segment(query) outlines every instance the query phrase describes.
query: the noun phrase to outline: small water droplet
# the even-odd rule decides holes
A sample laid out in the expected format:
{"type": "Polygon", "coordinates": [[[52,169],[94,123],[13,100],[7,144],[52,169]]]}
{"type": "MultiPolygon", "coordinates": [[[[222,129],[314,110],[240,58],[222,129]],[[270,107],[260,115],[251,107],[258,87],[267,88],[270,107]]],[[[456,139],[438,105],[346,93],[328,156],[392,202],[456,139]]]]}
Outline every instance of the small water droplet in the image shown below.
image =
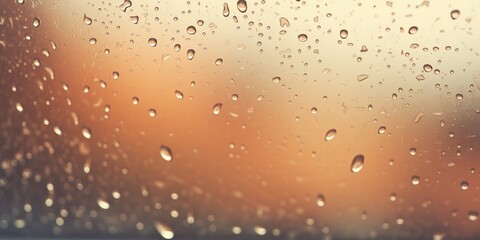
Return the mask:
{"type": "Polygon", "coordinates": [[[298,34],[298,39],[300,42],[304,42],[307,41],[308,37],[306,34],[300,34],[299,36],[298,34]]]}
{"type": "Polygon", "coordinates": [[[112,73],[113,80],[114,79],[116,80],[119,79],[119,72],[115,71],[112,73]]]}
{"type": "Polygon", "coordinates": [[[463,99],[463,95],[461,94],[456,94],[456,99],[458,100],[462,100],[463,99]]]}
{"type": "Polygon", "coordinates": [[[418,31],[418,27],[416,26],[411,26],[408,31],[409,34],[414,34],[418,31]]]}
{"type": "Polygon", "coordinates": [[[247,4],[246,0],[238,0],[237,2],[237,6],[238,10],[242,13],[245,13],[247,10],[247,4]]]}
{"type": "Polygon", "coordinates": [[[351,164],[351,172],[356,173],[360,172],[363,169],[364,165],[364,156],[360,154],[354,157],[351,164]]]}
{"type": "Polygon", "coordinates": [[[469,183],[466,181],[462,181],[460,184],[461,189],[463,190],[467,190],[469,187],[469,183]]]}
{"type": "Polygon", "coordinates": [[[148,44],[152,47],[155,47],[157,44],[157,40],[155,38],[151,38],[148,40],[148,44]]]}
{"type": "Polygon", "coordinates": [[[97,40],[96,38],[90,38],[89,43],[92,45],[96,44],[97,40]]]}
{"type": "Polygon", "coordinates": [[[342,29],[340,32],[340,36],[343,40],[344,39],[348,37],[348,31],[346,29],[342,29]]]}
{"type": "Polygon", "coordinates": [[[357,76],[357,81],[360,82],[365,80],[370,76],[366,74],[360,74],[358,75],[357,76]]]}
{"type": "Polygon", "coordinates": [[[336,129],[331,129],[328,131],[327,132],[325,136],[325,141],[329,141],[334,139],[336,135],[337,132],[336,129]]]}
{"type": "Polygon", "coordinates": [[[276,76],[272,78],[272,81],[275,83],[277,83],[281,81],[281,78],[277,76],[276,76]]]}
{"type": "Polygon", "coordinates": [[[187,52],[187,58],[188,60],[192,60],[194,58],[195,54],[195,50],[191,49],[190,48],[187,52]]]}
{"type": "Polygon", "coordinates": [[[160,150],[160,154],[162,158],[166,161],[171,161],[173,157],[172,158],[172,153],[170,148],[164,145],[161,145],[160,150]]]}
{"type": "Polygon", "coordinates": [[[418,176],[413,176],[411,179],[411,183],[414,185],[418,185],[420,182],[420,177],[418,176]]]}
{"type": "Polygon", "coordinates": [[[391,202],[392,200],[392,202],[396,201],[397,197],[396,193],[391,193],[389,198],[391,202]]]}
{"type": "Polygon", "coordinates": [[[158,232],[163,238],[168,239],[172,239],[174,237],[174,233],[172,229],[167,225],[163,223],[157,221],[155,224],[155,227],[158,232]]]}
{"type": "Polygon", "coordinates": [[[91,139],[92,137],[92,131],[91,129],[87,127],[83,127],[82,132],[83,137],[87,139],[91,139]]]}
{"type": "Polygon", "coordinates": [[[16,108],[18,112],[23,112],[24,109],[21,103],[16,103],[16,108]]]}
{"type": "Polygon", "coordinates": [[[218,103],[214,105],[213,108],[213,113],[214,115],[218,115],[220,112],[223,104],[222,103],[218,103]]]}
{"type": "Polygon", "coordinates": [[[224,3],[223,6],[223,15],[224,17],[228,17],[230,13],[230,12],[229,8],[228,3],[224,3]]]}
{"type": "Polygon", "coordinates": [[[325,205],[325,199],[324,195],[320,194],[317,196],[317,200],[316,202],[319,207],[324,207],[325,205]]]}
{"type": "Polygon", "coordinates": [[[191,35],[195,34],[196,32],[196,28],[193,26],[189,26],[187,29],[187,33],[191,35]]]}
{"type": "Polygon", "coordinates": [[[223,59],[222,58],[218,58],[215,60],[215,64],[218,66],[222,64],[223,63],[223,59]]]}
{"type": "Polygon", "coordinates": [[[91,25],[93,21],[92,20],[92,19],[85,14],[84,15],[83,22],[87,25],[91,25]]]}
{"type": "Polygon", "coordinates": [[[452,19],[455,20],[460,16],[460,11],[458,10],[452,10],[450,14],[452,19]]]}
{"type": "Polygon", "coordinates": [[[34,27],[39,27],[40,25],[40,19],[37,17],[35,17],[32,24],[33,24],[34,27]]]}
{"type": "Polygon", "coordinates": [[[419,81],[425,80],[425,78],[423,74],[420,74],[416,76],[416,79],[419,81]]]}

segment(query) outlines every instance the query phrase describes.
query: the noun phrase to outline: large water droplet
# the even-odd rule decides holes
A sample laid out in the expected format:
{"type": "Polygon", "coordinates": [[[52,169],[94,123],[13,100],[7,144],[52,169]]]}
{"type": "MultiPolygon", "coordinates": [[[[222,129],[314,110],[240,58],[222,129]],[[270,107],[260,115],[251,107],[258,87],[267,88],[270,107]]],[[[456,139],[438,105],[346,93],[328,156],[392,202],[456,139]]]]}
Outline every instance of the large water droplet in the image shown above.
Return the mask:
{"type": "Polygon", "coordinates": [[[151,38],[148,40],[148,44],[152,47],[155,47],[157,44],[157,40],[155,38],[151,38]]]}
{"type": "Polygon", "coordinates": [[[463,190],[467,190],[469,187],[469,183],[466,181],[462,181],[460,184],[461,189],[463,190]]]}
{"type": "Polygon", "coordinates": [[[280,26],[283,27],[290,27],[290,25],[289,20],[283,17],[282,16],[279,20],[280,22],[280,26]]]}
{"type": "Polygon", "coordinates": [[[357,81],[361,82],[362,81],[366,80],[369,76],[368,74],[361,74],[357,75],[357,81]]]}
{"type": "Polygon", "coordinates": [[[320,194],[317,196],[317,200],[316,202],[319,207],[324,207],[325,205],[325,199],[324,195],[320,194]]]}
{"type": "Polygon", "coordinates": [[[192,60],[194,58],[195,54],[195,50],[191,49],[190,48],[187,52],[187,58],[188,60],[192,60]]]}
{"type": "Polygon", "coordinates": [[[229,8],[228,3],[224,3],[223,6],[223,15],[224,17],[228,17],[230,13],[230,12],[229,8]]]}
{"type": "Polygon", "coordinates": [[[298,39],[300,42],[304,42],[307,41],[308,37],[306,34],[300,34],[299,36],[298,34],[298,39]]]}
{"type": "Polygon", "coordinates": [[[176,98],[181,100],[182,98],[183,100],[183,96],[184,97],[182,92],[177,90],[176,89],[175,94],[176,98]]]}
{"type": "Polygon", "coordinates": [[[132,6],[132,4],[131,0],[124,0],[124,2],[118,7],[124,12],[126,12],[127,9],[132,6]]]}
{"type": "Polygon", "coordinates": [[[214,115],[218,115],[220,112],[223,104],[222,103],[218,103],[214,105],[213,108],[213,113],[214,115]]]}
{"type": "Polygon", "coordinates": [[[340,36],[343,40],[344,39],[348,37],[348,31],[346,29],[342,29],[340,32],[340,36]]]}
{"type": "Polygon", "coordinates": [[[413,26],[409,28],[408,33],[410,34],[414,34],[418,31],[418,27],[417,26],[413,26]]]}
{"type": "Polygon", "coordinates": [[[106,201],[102,199],[98,199],[97,202],[98,206],[103,209],[106,210],[110,208],[110,204],[106,201]]]}
{"type": "Polygon", "coordinates": [[[356,173],[360,172],[363,169],[364,165],[364,156],[360,154],[354,157],[351,164],[351,172],[356,173]]]}
{"type": "Polygon", "coordinates": [[[173,157],[172,158],[172,153],[170,148],[164,145],[161,145],[160,150],[160,154],[162,158],[166,161],[171,161],[173,157]]]}
{"type": "Polygon", "coordinates": [[[433,68],[430,64],[425,64],[423,67],[424,71],[427,72],[431,72],[433,68]]]}
{"type": "Polygon", "coordinates": [[[189,26],[187,29],[187,33],[191,35],[195,34],[196,32],[196,28],[193,26],[189,26]]]}
{"type": "Polygon", "coordinates": [[[460,11],[458,10],[452,10],[450,14],[452,19],[455,20],[460,16],[460,11]]]}
{"type": "Polygon", "coordinates": [[[92,20],[92,19],[85,14],[84,15],[83,22],[88,25],[91,25],[93,21],[92,20]]]}
{"type": "Polygon", "coordinates": [[[238,0],[237,2],[237,6],[238,10],[242,13],[245,13],[247,10],[247,4],[246,0],[238,0]]]}
{"type": "Polygon", "coordinates": [[[82,135],[85,137],[83,138],[90,139],[92,138],[92,131],[91,129],[87,127],[83,127],[82,131],[82,135]]]}
{"type": "Polygon", "coordinates": [[[34,27],[39,27],[40,25],[40,19],[37,17],[35,17],[32,24],[33,24],[34,27]]]}
{"type": "Polygon", "coordinates": [[[163,223],[157,221],[155,224],[155,227],[158,232],[163,238],[168,239],[172,239],[174,237],[174,233],[172,229],[167,225],[163,223]]]}
{"type": "Polygon", "coordinates": [[[130,16],[130,21],[135,24],[137,24],[139,21],[139,16],[130,16]]]}
{"type": "Polygon", "coordinates": [[[327,132],[325,136],[325,140],[328,141],[333,140],[335,137],[337,132],[336,129],[331,129],[328,131],[327,132]]]}
{"type": "Polygon", "coordinates": [[[277,76],[276,76],[272,78],[272,81],[275,83],[277,83],[281,81],[281,78],[277,76]]]}
{"type": "Polygon", "coordinates": [[[215,60],[215,64],[218,66],[222,64],[223,63],[223,59],[222,58],[218,58],[215,60]]]}
{"type": "Polygon", "coordinates": [[[413,176],[411,179],[412,184],[414,185],[418,185],[420,182],[420,177],[418,176],[413,176]]]}

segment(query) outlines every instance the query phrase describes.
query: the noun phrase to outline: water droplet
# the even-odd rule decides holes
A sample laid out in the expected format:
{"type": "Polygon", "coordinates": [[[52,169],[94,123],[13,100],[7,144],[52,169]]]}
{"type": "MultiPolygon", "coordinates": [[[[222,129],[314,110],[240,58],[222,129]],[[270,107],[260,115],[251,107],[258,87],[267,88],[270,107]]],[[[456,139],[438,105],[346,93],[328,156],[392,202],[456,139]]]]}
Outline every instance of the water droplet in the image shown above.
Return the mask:
{"type": "Polygon", "coordinates": [[[160,154],[162,158],[166,161],[171,161],[173,157],[172,158],[172,153],[170,148],[164,145],[161,145],[160,150],[160,154]]]}
{"type": "Polygon", "coordinates": [[[317,196],[317,200],[316,202],[319,207],[324,207],[325,205],[325,199],[324,195],[320,194],[317,196]]]}
{"type": "Polygon", "coordinates": [[[344,29],[343,28],[340,32],[340,36],[343,40],[344,39],[348,37],[348,31],[344,29]]]}
{"type": "Polygon", "coordinates": [[[351,164],[351,172],[356,173],[360,172],[363,169],[364,165],[364,156],[360,154],[354,157],[351,164]]]}
{"type": "Polygon", "coordinates": [[[419,81],[425,80],[425,78],[423,74],[420,74],[416,76],[416,79],[419,81]]]}
{"type": "Polygon", "coordinates": [[[468,218],[470,221],[474,221],[478,220],[479,216],[479,215],[478,211],[469,211],[468,214],[468,218]]]}
{"type": "Polygon", "coordinates": [[[411,183],[414,185],[418,185],[420,182],[420,177],[418,176],[413,176],[411,179],[411,183]]]}
{"type": "Polygon", "coordinates": [[[222,103],[218,103],[214,105],[213,108],[213,113],[214,115],[218,115],[220,112],[223,104],[222,103]]]}
{"type": "Polygon", "coordinates": [[[92,20],[92,19],[85,14],[84,15],[83,22],[88,25],[91,25],[93,21],[92,20]]]}
{"type": "Polygon", "coordinates": [[[328,131],[327,132],[325,136],[325,140],[328,141],[329,141],[335,138],[337,132],[336,129],[331,129],[328,131]]]}
{"type": "Polygon", "coordinates": [[[280,22],[280,26],[283,27],[290,27],[290,25],[289,20],[283,17],[282,16],[279,20],[280,22]]]}
{"type": "Polygon", "coordinates": [[[300,34],[299,36],[298,34],[298,39],[300,42],[304,42],[307,41],[308,38],[306,34],[300,34]]]}
{"type": "Polygon", "coordinates": [[[102,199],[98,199],[97,202],[98,206],[103,209],[106,210],[110,208],[110,204],[106,201],[102,199]]]}
{"type": "Polygon", "coordinates": [[[168,239],[172,239],[174,237],[174,233],[172,229],[167,225],[163,223],[157,221],[155,224],[155,227],[158,232],[163,238],[168,239]]]}
{"type": "Polygon", "coordinates": [[[385,126],[381,126],[378,130],[378,134],[381,134],[385,133],[386,129],[386,127],[385,126]]]}
{"type": "Polygon", "coordinates": [[[118,78],[119,80],[119,73],[116,71],[115,70],[112,74],[113,79],[117,80],[118,78]]]}
{"type": "Polygon", "coordinates": [[[242,13],[245,13],[247,10],[247,4],[246,0],[238,0],[237,2],[237,6],[238,10],[242,13]]]}
{"type": "Polygon", "coordinates": [[[139,21],[139,17],[137,16],[130,16],[130,21],[135,24],[137,24],[139,21]]]}
{"type": "Polygon", "coordinates": [[[222,64],[223,63],[223,59],[222,58],[218,58],[215,60],[215,64],[218,66],[222,64]]]}
{"type": "Polygon", "coordinates": [[[154,109],[149,109],[149,116],[153,118],[154,117],[156,116],[156,110],[154,109]]]}
{"type": "Polygon", "coordinates": [[[425,64],[423,67],[424,71],[427,72],[431,72],[433,68],[432,67],[430,64],[425,64]]]}
{"type": "Polygon", "coordinates": [[[137,97],[133,97],[132,99],[132,103],[135,105],[137,105],[139,102],[139,98],[137,97]]]}
{"type": "Polygon", "coordinates": [[[175,44],[174,47],[174,51],[179,52],[181,49],[181,45],[179,44],[175,44]]]}
{"type": "Polygon", "coordinates": [[[195,50],[191,49],[190,48],[187,52],[187,58],[188,60],[192,60],[194,58],[195,54],[195,50]]]}
{"type": "Polygon", "coordinates": [[[23,112],[24,109],[21,103],[16,103],[16,110],[19,112],[23,112]]]}
{"type": "Polygon", "coordinates": [[[362,81],[366,80],[369,76],[370,75],[364,74],[359,74],[361,75],[357,75],[357,81],[361,82],[362,81]]]}
{"type": "Polygon", "coordinates": [[[463,190],[467,190],[469,187],[469,183],[466,181],[462,181],[460,184],[461,189],[463,190]]]}
{"type": "Polygon", "coordinates": [[[57,126],[56,125],[53,129],[54,133],[59,136],[63,135],[62,134],[62,130],[57,126]]]}
{"type": "Polygon", "coordinates": [[[456,94],[456,99],[458,100],[462,100],[463,99],[463,95],[461,94],[456,94]]]}
{"type": "Polygon", "coordinates": [[[22,4],[26,3],[25,2],[25,0],[17,0],[17,3],[22,4]]]}
{"type": "Polygon", "coordinates": [[[391,193],[389,198],[391,202],[392,200],[392,202],[396,201],[397,197],[396,193],[391,193]]]}
{"type": "Polygon", "coordinates": [[[96,38],[90,38],[89,43],[92,45],[96,44],[97,40],[96,38]]]}
{"type": "Polygon", "coordinates": [[[413,26],[409,28],[408,33],[410,34],[414,34],[418,31],[418,27],[417,26],[413,26]]]}
{"type": "Polygon", "coordinates": [[[195,34],[196,32],[196,28],[193,26],[189,26],[187,29],[187,33],[191,35],[195,34]]]}
{"type": "Polygon", "coordinates": [[[228,3],[224,3],[223,6],[223,15],[224,17],[228,17],[230,13],[228,3]]]}
{"type": "Polygon", "coordinates": [[[450,14],[452,19],[455,20],[460,16],[460,11],[458,10],[452,10],[450,14]]]}
{"type": "Polygon", "coordinates": [[[275,83],[277,83],[281,81],[281,78],[277,76],[276,76],[272,78],[272,81],[275,83]]]}
{"type": "Polygon", "coordinates": [[[420,120],[424,117],[424,113],[422,112],[418,112],[414,119],[415,124],[416,123],[420,122],[420,120]]]}
{"type": "Polygon", "coordinates": [[[132,4],[131,0],[124,0],[124,2],[118,7],[124,12],[126,12],[127,9],[132,6],[132,4]]]}
{"type": "Polygon", "coordinates": [[[82,135],[85,137],[83,138],[90,139],[92,138],[92,131],[91,129],[87,127],[83,127],[82,131],[82,135]]]}
{"type": "Polygon", "coordinates": [[[183,97],[183,93],[177,90],[176,89],[175,94],[176,98],[181,100],[182,98],[183,100],[184,95],[183,97]]]}
{"type": "Polygon", "coordinates": [[[410,148],[409,152],[411,156],[412,154],[412,156],[416,155],[416,150],[417,152],[416,148],[410,148]]]}
{"type": "Polygon", "coordinates": [[[152,47],[155,47],[157,44],[157,40],[155,38],[151,38],[148,40],[148,44],[152,47]]]}
{"type": "Polygon", "coordinates": [[[261,235],[262,236],[266,234],[267,230],[263,227],[259,226],[255,226],[254,229],[254,230],[257,235],[261,235]]]}
{"type": "Polygon", "coordinates": [[[39,27],[40,23],[40,19],[37,17],[35,17],[32,24],[33,24],[34,27],[39,27]]]}

